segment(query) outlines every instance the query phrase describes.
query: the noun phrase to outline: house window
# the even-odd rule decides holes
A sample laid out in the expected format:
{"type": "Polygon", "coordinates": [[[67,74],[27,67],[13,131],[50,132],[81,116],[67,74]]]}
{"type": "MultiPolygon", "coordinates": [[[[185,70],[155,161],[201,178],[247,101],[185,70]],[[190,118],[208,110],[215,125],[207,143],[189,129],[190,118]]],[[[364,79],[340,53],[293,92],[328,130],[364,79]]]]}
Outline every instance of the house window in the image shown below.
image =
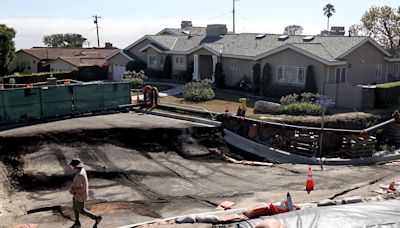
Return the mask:
{"type": "Polygon", "coordinates": [[[279,82],[297,84],[304,84],[305,78],[305,69],[304,67],[290,66],[278,66],[277,69],[276,81],[279,82]]]}
{"type": "Polygon", "coordinates": [[[394,66],[394,72],[393,76],[396,78],[399,78],[400,76],[400,63],[395,63],[394,66]]]}
{"type": "Polygon", "coordinates": [[[346,81],[346,68],[344,67],[338,67],[340,68],[336,68],[336,83],[338,84],[347,82],[346,81]]]}
{"type": "Polygon", "coordinates": [[[151,66],[157,66],[157,57],[154,55],[150,55],[148,61],[148,65],[151,66]]]}
{"type": "Polygon", "coordinates": [[[165,62],[165,56],[159,56],[159,63],[160,67],[163,67],[165,62]]]}
{"type": "Polygon", "coordinates": [[[183,67],[184,65],[184,57],[182,56],[175,56],[175,66],[183,67]]]}
{"type": "Polygon", "coordinates": [[[231,59],[230,62],[230,69],[233,70],[238,70],[238,61],[235,59],[231,59]]]}
{"type": "Polygon", "coordinates": [[[381,79],[382,77],[382,64],[377,64],[376,67],[376,77],[377,79],[381,79]]]}

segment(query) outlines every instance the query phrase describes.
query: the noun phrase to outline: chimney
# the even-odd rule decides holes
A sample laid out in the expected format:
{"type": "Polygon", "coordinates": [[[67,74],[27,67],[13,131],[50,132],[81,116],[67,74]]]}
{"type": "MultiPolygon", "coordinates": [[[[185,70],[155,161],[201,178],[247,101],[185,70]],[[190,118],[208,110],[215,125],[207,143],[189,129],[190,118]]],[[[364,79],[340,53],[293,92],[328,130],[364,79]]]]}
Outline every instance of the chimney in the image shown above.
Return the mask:
{"type": "Polygon", "coordinates": [[[181,29],[183,29],[187,27],[192,27],[192,22],[190,21],[182,21],[181,24],[181,29]]]}
{"type": "Polygon", "coordinates": [[[226,24],[209,24],[208,26],[207,24],[206,32],[207,36],[217,36],[226,35],[228,30],[226,24]]]}
{"type": "Polygon", "coordinates": [[[114,48],[113,47],[112,43],[108,42],[105,43],[105,48],[108,49],[114,48]]]}

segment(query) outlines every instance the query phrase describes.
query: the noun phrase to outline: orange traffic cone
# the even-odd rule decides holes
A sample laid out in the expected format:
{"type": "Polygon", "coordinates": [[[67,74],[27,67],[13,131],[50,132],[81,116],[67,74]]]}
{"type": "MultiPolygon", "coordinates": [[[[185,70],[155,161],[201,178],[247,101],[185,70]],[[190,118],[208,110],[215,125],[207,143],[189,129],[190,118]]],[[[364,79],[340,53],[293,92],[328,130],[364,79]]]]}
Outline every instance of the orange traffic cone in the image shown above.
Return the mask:
{"type": "Polygon", "coordinates": [[[312,176],[312,169],[310,165],[309,168],[309,169],[307,177],[306,186],[305,185],[306,189],[306,190],[308,194],[313,190],[314,190],[314,182],[312,176]]]}
{"type": "Polygon", "coordinates": [[[396,182],[392,181],[389,186],[389,190],[394,191],[396,191],[395,184],[395,183],[396,182]]]}

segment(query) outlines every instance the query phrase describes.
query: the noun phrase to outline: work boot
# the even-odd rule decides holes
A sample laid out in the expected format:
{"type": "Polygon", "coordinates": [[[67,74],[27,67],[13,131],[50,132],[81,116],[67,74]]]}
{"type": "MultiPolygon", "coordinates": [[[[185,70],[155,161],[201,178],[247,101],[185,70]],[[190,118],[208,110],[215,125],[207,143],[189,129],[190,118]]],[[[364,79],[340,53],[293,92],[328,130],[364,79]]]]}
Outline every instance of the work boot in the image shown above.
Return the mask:
{"type": "Polygon", "coordinates": [[[80,222],[76,222],[69,228],[80,228],[81,226],[80,222]]]}
{"type": "Polygon", "coordinates": [[[97,225],[101,222],[102,218],[102,216],[98,216],[95,220],[95,225],[94,223],[93,228],[97,228],[97,225]]]}

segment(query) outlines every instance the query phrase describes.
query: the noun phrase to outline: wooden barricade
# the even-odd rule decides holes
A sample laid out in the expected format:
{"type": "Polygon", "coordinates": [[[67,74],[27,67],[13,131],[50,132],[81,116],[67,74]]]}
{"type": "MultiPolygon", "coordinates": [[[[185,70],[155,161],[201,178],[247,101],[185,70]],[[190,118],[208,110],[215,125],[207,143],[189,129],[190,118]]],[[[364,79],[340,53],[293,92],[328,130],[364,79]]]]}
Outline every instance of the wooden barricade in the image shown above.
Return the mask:
{"type": "Polygon", "coordinates": [[[362,137],[357,135],[353,135],[351,136],[347,136],[343,137],[343,141],[342,150],[340,150],[350,158],[354,158],[369,157],[376,151],[376,144],[377,142],[376,137],[372,136],[364,136],[362,137]]]}
{"type": "Polygon", "coordinates": [[[319,146],[318,145],[319,140],[319,136],[313,132],[301,131],[295,131],[295,133],[292,142],[290,146],[290,149],[295,151],[295,153],[300,154],[306,156],[312,157],[317,155],[319,146]]]}

